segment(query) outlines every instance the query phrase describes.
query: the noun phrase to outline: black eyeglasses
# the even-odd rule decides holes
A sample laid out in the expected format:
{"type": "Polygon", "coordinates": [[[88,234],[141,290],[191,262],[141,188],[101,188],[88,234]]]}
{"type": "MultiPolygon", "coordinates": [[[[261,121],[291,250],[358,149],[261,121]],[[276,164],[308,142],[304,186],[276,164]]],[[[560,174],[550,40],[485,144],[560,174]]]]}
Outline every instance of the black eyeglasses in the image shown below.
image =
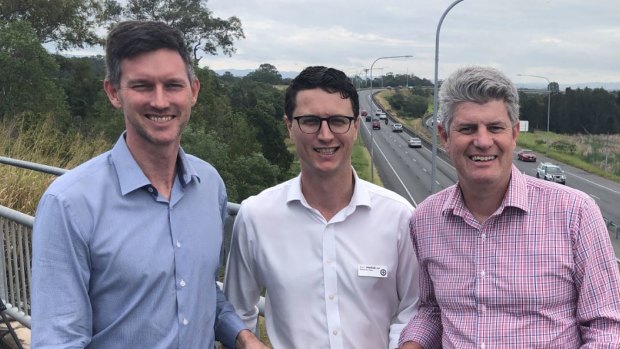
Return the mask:
{"type": "Polygon", "coordinates": [[[297,122],[302,132],[310,134],[318,133],[324,121],[326,121],[331,132],[335,134],[345,134],[350,128],[351,124],[355,119],[355,117],[347,116],[341,116],[339,115],[326,117],[322,117],[311,115],[305,115],[303,116],[297,116],[292,118],[297,121],[297,122]]]}

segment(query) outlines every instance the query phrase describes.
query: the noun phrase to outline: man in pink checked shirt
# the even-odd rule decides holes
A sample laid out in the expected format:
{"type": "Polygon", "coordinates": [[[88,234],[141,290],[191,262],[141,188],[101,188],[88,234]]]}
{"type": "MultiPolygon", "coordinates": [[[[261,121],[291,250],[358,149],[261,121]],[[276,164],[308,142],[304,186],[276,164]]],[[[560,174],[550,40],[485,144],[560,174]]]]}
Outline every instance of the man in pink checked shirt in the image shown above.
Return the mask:
{"type": "Polygon", "coordinates": [[[402,349],[426,348],[620,348],[620,277],[606,227],[598,207],[588,195],[571,188],[524,175],[512,164],[513,152],[519,132],[518,93],[512,82],[502,73],[492,68],[470,67],[457,70],[443,83],[439,94],[442,122],[438,127],[446,149],[458,173],[458,183],[428,198],[414,212],[411,223],[411,235],[420,265],[420,309],[401,333],[400,344],[402,349]]]}

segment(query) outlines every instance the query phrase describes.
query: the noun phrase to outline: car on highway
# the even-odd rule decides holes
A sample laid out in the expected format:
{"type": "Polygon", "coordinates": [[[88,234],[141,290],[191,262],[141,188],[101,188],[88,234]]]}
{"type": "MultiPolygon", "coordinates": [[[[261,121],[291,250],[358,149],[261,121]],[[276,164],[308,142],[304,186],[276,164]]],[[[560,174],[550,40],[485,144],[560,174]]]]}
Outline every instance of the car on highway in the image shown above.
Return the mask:
{"type": "Polygon", "coordinates": [[[361,116],[365,116],[364,117],[368,116],[368,112],[365,110],[361,110],[361,116]]]}
{"type": "Polygon", "coordinates": [[[378,116],[382,114],[384,112],[380,109],[376,109],[375,115],[378,116]]]}
{"type": "Polygon", "coordinates": [[[517,154],[517,156],[518,160],[528,162],[536,162],[537,158],[535,153],[528,149],[521,149],[517,154]]]}
{"type": "Polygon", "coordinates": [[[368,122],[372,120],[372,117],[370,115],[366,115],[365,117],[365,121],[368,122]]]}
{"type": "Polygon", "coordinates": [[[416,137],[411,137],[408,141],[408,147],[413,148],[420,148],[422,147],[422,143],[420,139],[416,137]]]}
{"type": "Polygon", "coordinates": [[[386,119],[387,121],[387,116],[386,114],[382,112],[383,113],[381,113],[378,115],[380,119],[385,121],[386,119]]]}
{"type": "Polygon", "coordinates": [[[560,166],[554,164],[549,162],[541,162],[537,168],[536,177],[544,179],[544,180],[551,181],[562,184],[566,184],[566,177],[565,173],[560,166]]]}
{"type": "Polygon", "coordinates": [[[403,125],[399,123],[394,123],[392,126],[392,131],[395,132],[403,132],[403,125]]]}
{"type": "Polygon", "coordinates": [[[380,130],[381,128],[381,124],[379,119],[373,119],[372,122],[372,129],[375,130],[375,129],[380,130]]]}

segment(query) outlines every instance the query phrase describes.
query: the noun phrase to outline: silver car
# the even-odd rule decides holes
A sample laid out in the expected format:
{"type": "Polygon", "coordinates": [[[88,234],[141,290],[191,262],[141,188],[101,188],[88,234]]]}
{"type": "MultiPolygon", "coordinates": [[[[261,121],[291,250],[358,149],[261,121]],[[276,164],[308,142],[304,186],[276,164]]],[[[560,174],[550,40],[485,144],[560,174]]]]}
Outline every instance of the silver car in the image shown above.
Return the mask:
{"type": "Polygon", "coordinates": [[[413,137],[408,140],[408,146],[411,148],[420,148],[422,147],[422,143],[420,139],[416,137],[413,137]]]}

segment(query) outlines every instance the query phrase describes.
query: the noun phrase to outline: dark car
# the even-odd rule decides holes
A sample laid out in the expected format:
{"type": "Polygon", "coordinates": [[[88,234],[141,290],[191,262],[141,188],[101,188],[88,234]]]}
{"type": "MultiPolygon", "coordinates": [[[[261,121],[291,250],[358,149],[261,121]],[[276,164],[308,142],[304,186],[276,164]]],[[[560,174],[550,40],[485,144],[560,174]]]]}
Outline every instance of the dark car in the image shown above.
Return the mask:
{"type": "Polygon", "coordinates": [[[372,117],[370,115],[366,115],[365,117],[365,121],[368,122],[372,120],[372,117]]]}
{"type": "Polygon", "coordinates": [[[377,129],[381,129],[381,125],[380,120],[376,119],[373,119],[372,122],[372,128],[373,130],[377,129]]]}
{"type": "Polygon", "coordinates": [[[529,162],[536,162],[537,159],[536,154],[534,154],[531,150],[525,149],[521,150],[520,150],[517,155],[518,160],[529,162]]]}

